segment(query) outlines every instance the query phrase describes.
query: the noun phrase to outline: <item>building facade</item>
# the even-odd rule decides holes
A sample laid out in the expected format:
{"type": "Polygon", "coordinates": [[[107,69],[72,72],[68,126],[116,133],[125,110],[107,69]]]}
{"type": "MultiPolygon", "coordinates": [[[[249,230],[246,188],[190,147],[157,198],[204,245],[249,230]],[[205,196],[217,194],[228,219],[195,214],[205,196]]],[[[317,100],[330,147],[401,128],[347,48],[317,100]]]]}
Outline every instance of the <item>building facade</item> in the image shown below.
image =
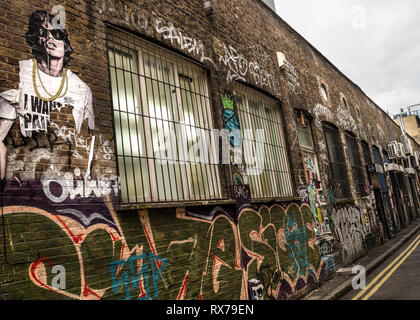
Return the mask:
{"type": "Polygon", "coordinates": [[[253,0],[213,1],[205,5],[203,1],[127,1],[115,0],[67,1],[61,7],[52,2],[18,1],[12,3],[0,2],[0,128],[3,144],[0,149],[1,192],[0,298],[9,299],[295,299],[329,278],[338,268],[350,264],[372,247],[382,244],[420,216],[418,194],[418,163],[407,160],[420,146],[409,136],[413,150],[389,154],[389,143],[403,143],[399,126],[329,61],[262,2],[253,0]]]}
{"type": "Polygon", "coordinates": [[[405,113],[397,114],[399,115],[394,115],[393,118],[394,122],[401,126],[401,122],[402,120],[402,125],[405,131],[418,143],[420,142],[420,118],[418,114],[418,110],[409,114],[405,113]]]}

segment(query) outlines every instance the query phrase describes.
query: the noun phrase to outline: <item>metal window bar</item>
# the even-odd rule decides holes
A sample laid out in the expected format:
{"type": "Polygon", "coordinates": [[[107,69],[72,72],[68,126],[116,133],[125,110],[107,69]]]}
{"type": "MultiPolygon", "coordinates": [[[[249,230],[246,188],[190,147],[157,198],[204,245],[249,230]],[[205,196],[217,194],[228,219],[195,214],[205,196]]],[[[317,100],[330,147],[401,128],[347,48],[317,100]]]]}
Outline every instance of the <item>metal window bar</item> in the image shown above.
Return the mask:
{"type": "MultiPolygon", "coordinates": [[[[374,163],[378,165],[383,166],[383,164],[380,151],[379,151],[378,147],[374,146],[372,146],[373,157],[374,159],[374,163]]],[[[388,188],[385,175],[384,173],[377,173],[377,174],[379,181],[380,187],[382,192],[387,192],[388,190],[388,188]]]]}
{"type": "Polygon", "coordinates": [[[312,169],[318,179],[319,175],[318,163],[314,148],[313,138],[309,120],[304,116],[305,128],[302,128],[300,119],[301,115],[297,115],[295,119],[296,119],[297,132],[298,136],[299,144],[301,149],[303,160],[305,161],[304,166],[307,166],[306,160],[308,159],[312,161],[313,168],[312,169]]]}
{"type": "Polygon", "coordinates": [[[363,168],[360,155],[357,141],[355,136],[354,136],[346,132],[346,141],[349,153],[350,159],[350,163],[352,168],[353,178],[356,188],[357,195],[362,196],[367,195],[364,187],[365,183],[365,179],[363,173],[363,168]]]}
{"type": "Polygon", "coordinates": [[[314,146],[312,134],[309,122],[307,118],[304,118],[305,126],[305,128],[302,128],[300,121],[300,117],[299,115],[296,119],[297,130],[299,143],[301,148],[303,148],[314,151],[314,146]]]}
{"type": "Polygon", "coordinates": [[[264,161],[263,166],[257,164],[246,163],[247,167],[256,168],[263,172],[259,175],[250,175],[250,186],[253,197],[258,198],[262,198],[285,197],[293,195],[291,178],[289,165],[287,159],[287,151],[285,146],[285,142],[282,130],[282,124],[279,105],[276,101],[254,90],[237,83],[234,93],[238,108],[238,115],[242,134],[243,144],[247,144],[251,145],[250,150],[244,148],[245,159],[254,159],[261,149],[264,156],[264,161]],[[261,140],[256,134],[256,129],[262,129],[264,133],[265,139],[261,140]],[[247,129],[251,131],[248,137],[244,135],[247,129]]]}
{"type": "Polygon", "coordinates": [[[206,72],[202,67],[170,51],[123,31],[108,27],[107,32],[107,42],[113,105],[118,164],[121,183],[121,203],[165,202],[222,199],[221,192],[218,161],[209,149],[209,142],[213,126],[206,72]],[[204,157],[204,162],[189,152],[192,145],[201,143],[200,155],[204,157]]]}
{"type": "Polygon", "coordinates": [[[379,148],[375,146],[372,146],[372,151],[374,158],[373,156],[374,160],[374,163],[379,165],[383,165],[380,153],[379,148]]]}
{"type": "Polygon", "coordinates": [[[373,163],[372,158],[370,152],[370,148],[367,142],[363,141],[361,143],[364,157],[366,166],[367,165],[373,163]]]}
{"type": "Polygon", "coordinates": [[[335,192],[335,197],[339,199],[340,198],[346,198],[350,196],[350,191],[347,176],[346,166],[339,138],[339,133],[337,129],[330,126],[324,123],[323,126],[330,166],[332,178],[334,183],[333,187],[335,192]]]}
{"type": "Polygon", "coordinates": [[[387,151],[383,150],[382,153],[385,165],[386,164],[391,163],[391,162],[388,155],[387,151]]]}

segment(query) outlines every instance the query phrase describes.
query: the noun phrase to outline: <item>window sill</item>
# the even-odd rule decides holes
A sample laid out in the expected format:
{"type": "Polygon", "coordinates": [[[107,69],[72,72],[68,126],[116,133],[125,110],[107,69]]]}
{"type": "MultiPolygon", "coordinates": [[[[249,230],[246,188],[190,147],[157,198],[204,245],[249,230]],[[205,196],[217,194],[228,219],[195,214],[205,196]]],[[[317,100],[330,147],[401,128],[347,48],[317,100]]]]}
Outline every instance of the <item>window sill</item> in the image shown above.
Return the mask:
{"type": "Polygon", "coordinates": [[[145,203],[143,204],[119,204],[116,209],[119,211],[123,211],[141,209],[165,208],[175,208],[182,207],[199,206],[214,205],[231,204],[235,204],[235,200],[229,199],[220,199],[218,200],[202,200],[170,202],[145,203]]]}
{"type": "MultiPolygon", "coordinates": [[[[144,209],[165,208],[192,207],[191,206],[228,205],[233,205],[237,202],[232,199],[222,199],[220,200],[199,200],[180,202],[168,202],[136,204],[120,204],[116,206],[117,211],[138,210],[144,209]]],[[[251,204],[268,203],[278,203],[296,201],[301,201],[301,198],[297,197],[285,197],[281,198],[261,198],[251,199],[251,204]]]]}
{"type": "Polygon", "coordinates": [[[369,198],[370,195],[368,193],[367,195],[365,194],[363,195],[357,195],[359,199],[365,199],[369,198]]]}
{"type": "Polygon", "coordinates": [[[281,198],[257,198],[251,199],[251,204],[254,203],[261,203],[263,202],[268,203],[275,202],[273,203],[278,203],[294,201],[301,201],[303,200],[299,197],[283,197],[281,198]]]}
{"type": "Polygon", "coordinates": [[[352,198],[340,198],[335,200],[335,204],[342,204],[353,203],[354,201],[354,199],[352,198]]]}

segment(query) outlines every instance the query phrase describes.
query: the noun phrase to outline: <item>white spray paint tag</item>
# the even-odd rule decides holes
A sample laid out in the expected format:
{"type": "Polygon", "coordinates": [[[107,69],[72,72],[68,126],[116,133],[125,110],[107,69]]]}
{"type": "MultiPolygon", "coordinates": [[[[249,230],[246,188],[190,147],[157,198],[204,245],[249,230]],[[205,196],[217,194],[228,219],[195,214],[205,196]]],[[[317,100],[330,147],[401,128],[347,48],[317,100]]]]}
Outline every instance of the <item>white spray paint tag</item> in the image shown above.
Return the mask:
{"type": "Polygon", "coordinates": [[[93,159],[93,155],[95,142],[96,136],[93,136],[92,139],[92,141],[90,146],[90,150],[88,162],[88,167],[86,173],[86,177],[89,178],[90,178],[91,168],[91,164],[93,159]]]}

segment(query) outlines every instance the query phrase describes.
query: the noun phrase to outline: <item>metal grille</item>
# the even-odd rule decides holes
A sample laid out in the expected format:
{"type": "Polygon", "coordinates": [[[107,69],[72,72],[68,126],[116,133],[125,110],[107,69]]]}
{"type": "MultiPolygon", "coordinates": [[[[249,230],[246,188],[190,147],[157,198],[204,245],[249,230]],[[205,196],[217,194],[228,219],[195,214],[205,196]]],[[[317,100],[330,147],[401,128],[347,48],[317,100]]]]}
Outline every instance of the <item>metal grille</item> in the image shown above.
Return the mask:
{"type": "Polygon", "coordinates": [[[107,42],[115,128],[119,173],[121,181],[121,203],[163,202],[220,199],[221,195],[218,161],[207,147],[200,149],[200,157],[190,150],[196,145],[209,139],[213,128],[206,72],[203,68],[182,57],[142,39],[125,32],[108,27],[107,34],[107,42]]]}
{"type": "Polygon", "coordinates": [[[363,196],[367,194],[364,187],[364,183],[365,179],[363,173],[363,166],[361,160],[360,154],[356,137],[349,133],[346,133],[346,141],[348,149],[351,167],[352,167],[353,179],[356,186],[356,191],[359,196],[363,196]]]}
{"type": "MultiPolygon", "coordinates": [[[[374,163],[378,165],[383,166],[383,164],[380,152],[379,150],[376,146],[372,146],[372,148],[374,159],[374,163]]],[[[379,172],[377,173],[381,189],[382,192],[387,192],[388,190],[386,179],[384,174],[379,172]]]]}
{"type": "Polygon", "coordinates": [[[336,199],[337,198],[346,198],[350,197],[349,185],[347,177],[346,166],[341,145],[340,142],[338,129],[324,123],[323,126],[329,159],[330,168],[333,181],[333,186],[336,199]]]}
{"type": "Polygon", "coordinates": [[[387,151],[383,150],[382,152],[384,161],[384,163],[389,164],[387,163],[391,163],[390,159],[389,159],[387,151]]]}
{"type": "Polygon", "coordinates": [[[235,98],[237,103],[241,130],[243,138],[245,162],[249,171],[257,173],[249,176],[252,195],[255,198],[284,197],[293,195],[291,179],[287,153],[282,127],[280,108],[278,102],[254,90],[237,83],[235,90],[235,98]],[[257,163],[250,163],[258,157],[264,161],[254,161],[257,163]]]}
{"type": "Polygon", "coordinates": [[[310,124],[307,118],[304,118],[305,128],[302,127],[300,120],[300,116],[296,117],[296,121],[298,136],[300,147],[305,149],[314,150],[314,147],[312,135],[310,124]]]}
{"type": "Polygon", "coordinates": [[[372,148],[374,159],[374,163],[380,165],[382,165],[382,161],[380,153],[379,148],[375,146],[372,146],[372,148]]]}
{"type": "Polygon", "coordinates": [[[301,115],[296,115],[296,124],[299,143],[302,153],[303,163],[307,179],[309,179],[308,183],[310,183],[310,180],[319,180],[319,172],[318,168],[317,159],[315,153],[312,133],[309,120],[305,116],[301,115]],[[302,118],[304,121],[304,128],[301,122],[302,118]]]}
{"type": "Polygon", "coordinates": [[[363,151],[365,162],[366,165],[372,164],[373,163],[372,158],[370,153],[370,149],[368,143],[364,141],[361,142],[361,143],[363,151]]]}

